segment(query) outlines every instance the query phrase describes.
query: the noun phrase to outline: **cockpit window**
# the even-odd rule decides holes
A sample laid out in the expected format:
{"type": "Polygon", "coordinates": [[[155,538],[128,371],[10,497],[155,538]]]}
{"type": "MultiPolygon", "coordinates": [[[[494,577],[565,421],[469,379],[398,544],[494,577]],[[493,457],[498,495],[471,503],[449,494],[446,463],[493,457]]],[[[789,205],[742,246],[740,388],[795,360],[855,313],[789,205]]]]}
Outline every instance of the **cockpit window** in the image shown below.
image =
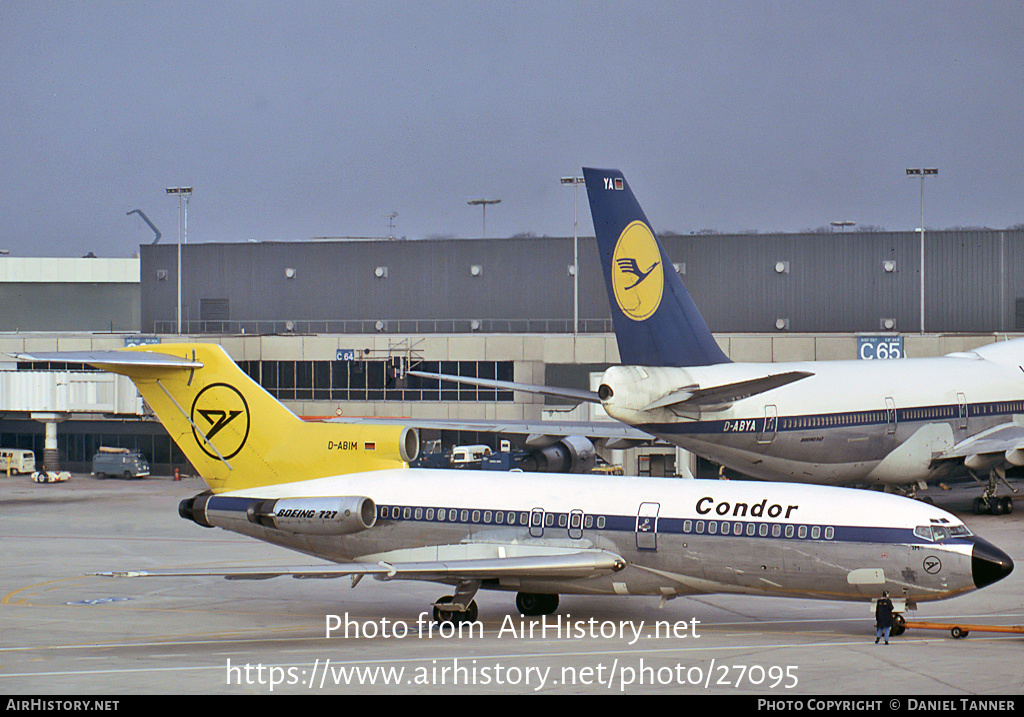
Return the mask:
{"type": "Polygon", "coordinates": [[[968,528],[962,524],[949,526],[931,525],[919,526],[915,528],[914,532],[917,537],[933,542],[939,542],[954,537],[964,537],[972,535],[968,528]]]}

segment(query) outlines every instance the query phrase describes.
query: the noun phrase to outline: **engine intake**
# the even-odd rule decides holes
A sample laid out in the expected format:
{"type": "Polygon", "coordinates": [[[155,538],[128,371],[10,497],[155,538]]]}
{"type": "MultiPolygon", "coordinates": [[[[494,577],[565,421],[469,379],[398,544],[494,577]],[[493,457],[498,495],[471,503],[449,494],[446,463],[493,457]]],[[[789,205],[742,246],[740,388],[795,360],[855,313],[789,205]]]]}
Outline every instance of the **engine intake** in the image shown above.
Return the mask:
{"type": "Polygon", "coordinates": [[[567,436],[549,445],[534,451],[520,463],[520,467],[527,471],[573,473],[582,473],[591,469],[596,462],[596,449],[590,440],[581,436],[567,436]]]}

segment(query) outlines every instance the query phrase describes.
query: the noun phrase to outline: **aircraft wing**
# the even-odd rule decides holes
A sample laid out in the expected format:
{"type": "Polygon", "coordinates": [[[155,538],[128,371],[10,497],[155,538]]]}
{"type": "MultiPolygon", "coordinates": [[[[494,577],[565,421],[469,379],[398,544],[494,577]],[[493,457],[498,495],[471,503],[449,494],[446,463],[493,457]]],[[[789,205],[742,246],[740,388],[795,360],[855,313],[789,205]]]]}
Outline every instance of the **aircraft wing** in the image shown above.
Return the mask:
{"type": "Polygon", "coordinates": [[[485,433],[527,435],[526,445],[545,444],[544,437],[559,438],[570,436],[581,436],[605,441],[611,448],[637,442],[649,442],[657,439],[652,435],[616,421],[596,421],[592,422],[572,421],[485,420],[465,420],[398,418],[391,419],[374,417],[358,418],[341,417],[328,419],[328,422],[350,423],[369,422],[376,424],[395,424],[423,429],[475,431],[485,433]]]}
{"type": "Polygon", "coordinates": [[[777,388],[813,375],[813,372],[793,371],[733,383],[706,387],[695,385],[685,387],[669,394],[646,406],[644,410],[673,407],[679,408],[694,407],[705,408],[726,406],[742,399],[777,388]]]}
{"type": "Polygon", "coordinates": [[[948,451],[940,456],[939,459],[964,458],[976,455],[993,454],[997,453],[1010,454],[1016,451],[1024,452],[1024,426],[1009,422],[992,427],[966,439],[955,445],[948,451]]]}
{"type": "MultiPolygon", "coordinates": [[[[333,565],[324,567],[259,567],[228,569],[209,568],[156,571],[118,571],[95,574],[107,577],[221,577],[231,580],[259,580],[288,576],[298,579],[329,579],[348,576],[358,577],[369,575],[381,580],[402,579],[414,579],[434,581],[455,580],[475,580],[509,578],[547,579],[554,580],[596,577],[621,570],[626,566],[626,561],[618,555],[602,550],[582,550],[573,552],[439,561],[357,563],[333,565]]],[[[523,553],[523,546],[508,546],[516,552],[523,553]]]]}
{"type": "MultiPolygon", "coordinates": [[[[669,407],[684,408],[692,407],[701,408],[726,406],[742,399],[777,388],[813,375],[806,371],[791,371],[728,384],[704,387],[695,384],[675,391],[650,404],[644,410],[669,407]]],[[[514,390],[558,397],[583,402],[602,403],[598,393],[585,390],[526,384],[496,380],[438,374],[409,370],[409,375],[502,390],[514,390]]]]}

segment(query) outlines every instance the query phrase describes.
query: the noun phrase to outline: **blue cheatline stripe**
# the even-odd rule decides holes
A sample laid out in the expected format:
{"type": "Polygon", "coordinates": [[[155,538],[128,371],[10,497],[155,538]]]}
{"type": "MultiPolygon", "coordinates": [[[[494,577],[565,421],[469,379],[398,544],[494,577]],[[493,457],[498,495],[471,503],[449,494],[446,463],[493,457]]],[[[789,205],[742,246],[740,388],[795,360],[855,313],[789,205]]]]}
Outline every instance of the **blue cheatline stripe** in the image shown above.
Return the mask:
{"type": "MultiPolygon", "coordinates": [[[[657,519],[657,533],[663,535],[681,535],[824,541],[834,542],[936,545],[914,534],[914,529],[884,527],[828,525],[788,521],[782,522],[753,521],[712,514],[688,518],[662,517],[657,519]]],[[[404,505],[378,505],[379,526],[410,522],[528,529],[532,510],[511,510],[499,508],[457,508],[404,505]],[[495,521],[498,514],[503,515],[501,524],[495,521]],[[444,511],[444,519],[439,519],[440,511],[444,511]],[[490,513],[490,523],[483,520],[490,513]]],[[[637,515],[586,514],[580,527],[569,528],[570,512],[544,512],[544,535],[559,531],[588,532],[603,531],[636,533],[637,515]]],[[[242,497],[212,497],[207,504],[207,511],[245,513],[252,504],[264,500],[242,497]]],[[[972,543],[968,538],[950,538],[943,545],[972,543]]]]}
{"type": "Polygon", "coordinates": [[[257,499],[242,497],[220,497],[214,496],[209,499],[206,506],[206,510],[214,510],[226,512],[246,512],[251,505],[256,502],[262,502],[264,499],[257,499]]]}
{"type": "MultiPolygon", "coordinates": [[[[809,523],[752,521],[719,516],[699,516],[694,518],[660,517],[657,522],[657,533],[666,534],[773,539],[820,540],[835,542],[934,544],[915,535],[913,529],[901,528],[849,526],[835,526],[809,523]],[[779,534],[775,535],[775,526],[779,527],[779,534]],[[715,533],[710,531],[713,522],[715,533]],[[761,525],[766,527],[764,536],[761,525]]],[[[528,529],[532,511],[476,508],[453,508],[430,506],[397,505],[393,506],[378,506],[379,525],[394,524],[405,522],[436,523],[463,525],[482,525],[488,527],[510,527],[528,529]],[[495,521],[499,512],[503,517],[501,524],[495,521]],[[445,511],[444,519],[438,518],[439,511],[445,511]],[[489,513],[491,522],[485,522],[484,517],[489,513]],[[509,521],[509,515],[514,516],[514,522],[509,521]],[[427,519],[428,509],[433,517],[427,519]]],[[[585,515],[582,528],[569,527],[570,512],[544,513],[544,533],[549,536],[552,531],[605,531],[635,533],[637,522],[637,515],[585,515]],[[552,524],[547,524],[550,515],[552,524]]],[[[951,538],[944,543],[971,542],[951,538]]]]}
{"type": "MultiPolygon", "coordinates": [[[[773,431],[777,433],[811,431],[822,429],[873,426],[889,426],[890,414],[884,408],[874,410],[818,414],[782,415],[772,419],[775,424],[773,431]]],[[[938,405],[896,409],[896,423],[954,422],[970,418],[1008,416],[1024,413],[1024,401],[1003,401],[967,405],[965,416],[960,415],[960,405],[938,405]]],[[[703,434],[764,433],[766,419],[763,414],[749,418],[735,418],[726,420],[686,421],[636,424],[641,428],[656,434],[674,434],[678,435],[703,434]]]]}

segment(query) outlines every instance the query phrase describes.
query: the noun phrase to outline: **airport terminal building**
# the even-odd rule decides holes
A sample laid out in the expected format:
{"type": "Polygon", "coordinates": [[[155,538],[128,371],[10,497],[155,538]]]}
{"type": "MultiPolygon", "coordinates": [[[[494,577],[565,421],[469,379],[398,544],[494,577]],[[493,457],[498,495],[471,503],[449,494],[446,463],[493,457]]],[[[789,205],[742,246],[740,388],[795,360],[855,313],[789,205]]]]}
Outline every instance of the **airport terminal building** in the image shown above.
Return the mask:
{"type": "MultiPolygon", "coordinates": [[[[509,239],[408,240],[329,238],[298,242],[194,243],[182,246],[179,319],[177,245],[143,245],[138,259],[24,259],[0,256],[0,293],[7,308],[0,330],[0,352],[106,349],[139,342],[204,341],[219,343],[260,384],[302,417],[377,416],[456,420],[597,419],[601,408],[564,406],[532,395],[433,382],[405,375],[409,369],[591,389],[592,377],[619,359],[594,237],[579,238],[579,277],[573,275],[573,237],[518,237],[509,239]]],[[[877,359],[889,355],[930,356],[962,351],[1024,331],[1024,230],[927,231],[922,283],[921,239],[917,232],[867,232],[662,236],[668,254],[726,354],[735,361],[877,359]]],[[[66,469],[85,470],[100,444],[140,449],[158,473],[188,465],[128,383],[78,366],[21,365],[0,357],[0,446],[29,448],[66,469]]],[[[680,458],[674,450],[653,446],[628,457],[627,473],[675,474],[680,458]]],[[[442,434],[444,444],[489,439],[442,434]]]]}

